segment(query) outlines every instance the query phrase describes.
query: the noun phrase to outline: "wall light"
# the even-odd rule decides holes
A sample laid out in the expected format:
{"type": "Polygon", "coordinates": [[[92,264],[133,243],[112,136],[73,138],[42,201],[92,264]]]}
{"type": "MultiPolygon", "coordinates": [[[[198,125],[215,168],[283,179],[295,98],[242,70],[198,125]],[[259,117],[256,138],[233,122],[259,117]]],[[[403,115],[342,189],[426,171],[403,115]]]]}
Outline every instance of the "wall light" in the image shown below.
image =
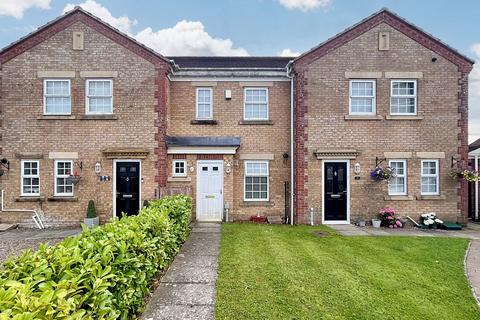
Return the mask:
{"type": "Polygon", "coordinates": [[[361,170],[361,167],[359,163],[355,163],[354,168],[354,172],[356,175],[360,174],[361,170]]]}
{"type": "Polygon", "coordinates": [[[101,173],[101,169],[102,169],[100,161],[99,163],[98,161],[95,165],[95,172],[97,175],[101,173]]]}

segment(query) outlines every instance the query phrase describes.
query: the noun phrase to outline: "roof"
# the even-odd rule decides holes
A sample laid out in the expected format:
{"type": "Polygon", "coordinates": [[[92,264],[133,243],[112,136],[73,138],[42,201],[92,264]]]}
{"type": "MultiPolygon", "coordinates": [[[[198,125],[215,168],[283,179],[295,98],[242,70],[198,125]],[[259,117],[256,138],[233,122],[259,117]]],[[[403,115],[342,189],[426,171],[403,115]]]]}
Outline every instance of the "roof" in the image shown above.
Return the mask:
{"type": "Polygon", "coordinates": [[[241,142],[240,137],[227,136],[221,137],[215,137],[207,136],[203,137],[199,136],[167,136],[166,142],[167,146],[171,146],[208,147],[239,147],[241,142]]]}
{"type": "Polygon", "coordinates": [[[401,17],[386,8],[384,8],[379,11],[366,18],[354,25],[299,56],[294,61],[294,65],[305,64],[317,59],[323,56],[366,32],[380,24],[385,23],[417,42],[455,64],[465,70],[470,71],[475,61],[461,54],[455,49],[401,17]]]}
{"type": "Polygon", "coordinates": [[[40,27],[34,31],[5,47],[0,52],[0,63],[4,63],[9,60],[35,46],[68,27],[74,23],[80,21],[96,30],[117,43],[125,47],[135,53],[152,62],[160,61],[170,64],[171,62],[165,57],[131,37],[110,25],[94,15],[84,10],[79,6],[76,7],[53,20],[40,27]]]}
{"type": "Polygon", "coordinates": [[[198,56],[172,56],[174,57],[167,57],[172,60],[181,68],[189,69],[193,68],[198,69],[207,69],[211,68],[226,69],[236,68],[253,69],[285,69],[287,65],[295,57],[248,57],[226,56],[216,56],[212,57],[198,56]]]}
{"type": "Polygon", "coordinates": [[[469,145],[469,152],[472,151],[477,150],[475,149],[480,149],[480,138],[478,139],[469,145]]]}

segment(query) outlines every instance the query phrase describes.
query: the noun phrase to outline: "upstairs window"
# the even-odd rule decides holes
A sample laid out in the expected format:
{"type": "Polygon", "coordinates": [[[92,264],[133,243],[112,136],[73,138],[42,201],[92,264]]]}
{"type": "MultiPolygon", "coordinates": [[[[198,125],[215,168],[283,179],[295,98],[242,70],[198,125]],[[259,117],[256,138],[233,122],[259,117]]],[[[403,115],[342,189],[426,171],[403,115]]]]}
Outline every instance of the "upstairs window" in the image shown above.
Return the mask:
{"type": "Polygon", "coordinates": [[[196,118],[200,120],[206,120],[211,119],[213,118],[212,107],[212,96],[213,90],[210,88],[197,88],[196,97],[196,118]]]}
{"type": "Polygon", "coordinates": [[[439,164],[438,160],[422,160],[421,165],[421,195],[439,195],[439,164]]]}
{"type": "Polygon", "coordinates": [[[392,168],[395,175],[388,183],[388,191],[389,195],[407,195],[407,165],[405,160],[390,160],[388,165],[392,168]]]}
{"type": "Polygon", "coordinates": [[[113,83],[111,79],[90,79],[86,81],[86,114],[113,114],[113,91],[112,89],[113,83]]]}
{"type": "Polygon", "coordinates": [[[70,79],[45,79],[44,82],[44,115],[71,115],[71,98],[70,79]]]}
{"type": "Polygon", "coordinates": [[[268,88],[246,88],[244,92],[244,120],[268,120],[268,88]]]}
{"type": "Polygon", "coordinates": [[[268,161],[245,161],[245,187],[244,201],[269,201],[269,170],[268,161]]]}
{"type": "Polygon", "coordinates": [[[375,98],[376,80],[350,80],[350,115],[373,115],[376,111],[375,98]]]}
{"type": "Polygon", "coordinates": [[[21,160],[21,196],[40,196],[40,181],[39,164],[39,160],[21,160]]]}
{"type": "Polygon", "coordinates": [[[68,179],[72,173],[73,161],[69,160],[55,160],[55,189],[54,196],[73,196],[73,185],[68,179]]]}
{"type": "Polygon", "coordinates": [[[391,94],[390,113],[393,115],[416,115],[417,111],[417,84],[416,80],[391,80],[391,94]]]}

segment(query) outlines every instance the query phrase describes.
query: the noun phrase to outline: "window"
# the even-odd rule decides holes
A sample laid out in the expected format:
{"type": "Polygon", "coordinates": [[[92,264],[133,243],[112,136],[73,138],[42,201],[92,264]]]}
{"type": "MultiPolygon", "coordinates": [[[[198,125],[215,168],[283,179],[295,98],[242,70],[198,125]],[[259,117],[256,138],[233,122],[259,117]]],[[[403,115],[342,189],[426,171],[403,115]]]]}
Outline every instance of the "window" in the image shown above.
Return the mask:
{"type": "Polygon", "coordinates": [[[213,90],[210,88],[197,88],[196,99],[196,118],[201,120],[202,119],[211,119],[213,118],[212,107],[212,96],[213,90]]]}
{"type": "Polygon", "coordinates": [[[421,165],[421,195],[439,195],[439,164],[438,160],[422,160],[421,165]]]}
{"type": "Polygon", "coordinates": [[[112,80],[108,79],[91,79],[86,81],[86,114],[109,114],[113,113],[113,105],[112,80]]]}
{"type": "Polygon", "coordinates": [[[269,174],[268,161],[245,161],[245,188],[244,201],[269,201],[269,174]]]}
{"type": "Polygon", "coordinates": [[[395,177],[388,181],[388,191],[389,195],[407,195],[407,168],[405,160],[390,160],[389,165],[394,171],[395,177]]]}
{"type": "Polygon", "coordinates": [[[368,115],[375,114],[376,110],[375,101],[375,88],[376,84],[375,80],[350,80],[350,114],[357,115],[368,115]]]}
{"type": "Polygon", "coordinates": [[[49,115],[67,115],[71,114],[71,99],[70,80],[66,79],[45,79],[44,82],[44,114],[49,115]]]}
{"type": "Polygon", "coordinates": [[[55,163],[55,189],[54,196],[73,196],[73,185],[68,179],[72,172],[73,161],[69,160],[56,160],[55,163]]]}
{"type": "Polygon", "coordinates": [[[393,115],[415,115],[416,113],[417,90],[416,86],[417,84],[415,80],[391,80],[391,94],[390,113],[393,115]]]}
{"type": "Polygon", "coordinates": [[[186,160],[174,160],[172,165],[173,171],[173,176],[179,177],[183,177],[187,176],[187,164],[186,160]]]}
{"type": "Polygon", "coordinates": [[[21,160],[21,196],[40,196],[40,183],[39,164],[39,160],[21,160]]]}
{"type": "Polygon", "coordinates": [[[268,120],[268,88],[246,88],[244,92],[244,120],[268,120]]]}

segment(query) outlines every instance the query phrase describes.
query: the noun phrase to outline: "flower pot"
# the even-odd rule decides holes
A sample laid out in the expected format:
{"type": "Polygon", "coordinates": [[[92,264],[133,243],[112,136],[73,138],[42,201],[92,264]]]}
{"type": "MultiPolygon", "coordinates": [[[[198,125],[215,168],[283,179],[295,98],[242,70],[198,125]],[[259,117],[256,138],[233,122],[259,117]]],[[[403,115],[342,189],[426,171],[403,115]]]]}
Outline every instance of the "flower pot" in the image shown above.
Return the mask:
{"type": "Polygon", "coordinates": [[[96,218],[84,218],[84,223],[88,228],[92,228],[99,225],[99,217],[94,217],[96,218]]]}
{"type": "Polygon", "coordinates": [[[357,221],[357,225],[360,227],[365,227],[366,225],[365,220],[362,219],[357,221]]]}
{"type": "Polygon", "coordinates": [[[376,219],[372,219],[372,226],[375,228],[380,228],[381,224],[381,220],[376,219]]]}

